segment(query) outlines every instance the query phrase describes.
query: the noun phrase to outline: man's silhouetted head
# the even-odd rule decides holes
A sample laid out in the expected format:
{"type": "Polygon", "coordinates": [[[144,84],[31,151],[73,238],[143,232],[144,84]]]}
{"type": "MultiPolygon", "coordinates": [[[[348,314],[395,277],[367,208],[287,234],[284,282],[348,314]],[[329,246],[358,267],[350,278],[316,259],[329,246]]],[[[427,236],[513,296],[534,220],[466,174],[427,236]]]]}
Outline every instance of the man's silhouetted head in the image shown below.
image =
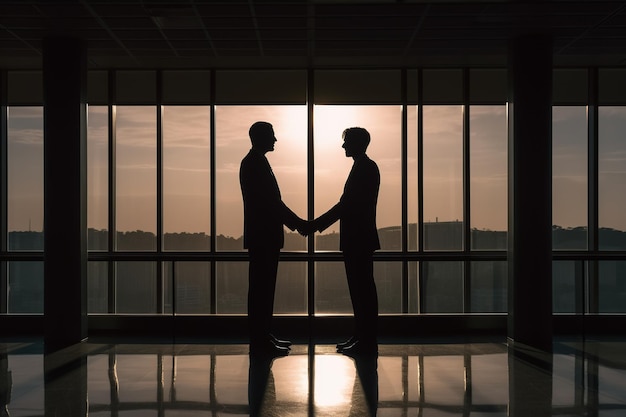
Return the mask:
{"type": "Polygon", "coordinates": [[[365,153],[370,141],[370,134],[366,129],[358,127],[353,127],[345,129],[342,135],[344,142],[342,146],[345,150],[347,157],[353,157],[361,155],[365,153]]]}
{"type": "Polygon", "coordinates": [[[254,123],[249,130],[249,134],[252,145],[253,148],[258,150],[264,153],[270,151],[274,151],[274,144],[277,140],[275,136],[273,128],[271,124],[267,122],[260,121],[254,123]]]}

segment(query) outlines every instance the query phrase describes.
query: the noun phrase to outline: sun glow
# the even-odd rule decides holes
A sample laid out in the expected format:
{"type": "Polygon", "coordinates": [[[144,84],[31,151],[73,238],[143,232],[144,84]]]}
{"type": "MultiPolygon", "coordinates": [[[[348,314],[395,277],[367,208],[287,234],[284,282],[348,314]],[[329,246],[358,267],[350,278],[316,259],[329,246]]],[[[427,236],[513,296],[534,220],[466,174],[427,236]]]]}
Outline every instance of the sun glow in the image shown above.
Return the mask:
{"type": "Polygon", "coordinates": [[[331,407],[350,403],[352,399],[352,393],[354,388],[355,378],[355,370],[354,365],[350,359],[334,355],[317,355],[315,358],[315,374],[314,399],[316,407],[331,407]]]}

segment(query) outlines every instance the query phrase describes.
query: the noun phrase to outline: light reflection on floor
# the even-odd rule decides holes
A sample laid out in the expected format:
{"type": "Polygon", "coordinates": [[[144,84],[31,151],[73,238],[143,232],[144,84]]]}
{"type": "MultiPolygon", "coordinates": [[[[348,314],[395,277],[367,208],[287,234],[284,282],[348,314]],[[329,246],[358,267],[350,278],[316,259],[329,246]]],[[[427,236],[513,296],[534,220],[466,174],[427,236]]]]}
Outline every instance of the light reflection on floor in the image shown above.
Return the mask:
{"type": "Polygon", "coordinates": [[[515,349],[503,343],[381,344],[378,357],[355,359],[335,353],[332,345],[296,345],[289,356],[272,360],[250,360],[246,345],[176,344],[112,344],[87,342],[51,355],[43,355],[41,342],[0,342],[0,416],[120,416],[190,417],[203,416],[368,416],[487,416],[491,417],[555,415],[564,416],[626,416],[626,341],[557,341],[552,355],[519,347],[515,349]]]}

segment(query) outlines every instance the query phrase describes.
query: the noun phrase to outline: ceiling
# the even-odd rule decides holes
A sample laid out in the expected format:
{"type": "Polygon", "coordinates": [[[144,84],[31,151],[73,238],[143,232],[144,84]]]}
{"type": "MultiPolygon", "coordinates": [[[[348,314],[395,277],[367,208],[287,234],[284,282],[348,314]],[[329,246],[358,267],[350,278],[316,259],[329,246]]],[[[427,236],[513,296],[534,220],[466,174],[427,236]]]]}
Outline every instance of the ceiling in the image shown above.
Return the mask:
{"type": "Polygon", "coordinates": [[[424,1],[240,0],[209,1],[205,0],[158,1],[142,0],[117,1],[101,0],[46,1],[3,1],[0,5],[0,69],[22,69],[41,68],[43,39],[47,36],[75,36],[86,40],[89,68],[292,68],[435,66],[502,66],[506,64],[507,40],[516,33],[541,32],[552,34],[555,66],[618,66],[626,64],[626,2],[606,1],[424,1]]]}

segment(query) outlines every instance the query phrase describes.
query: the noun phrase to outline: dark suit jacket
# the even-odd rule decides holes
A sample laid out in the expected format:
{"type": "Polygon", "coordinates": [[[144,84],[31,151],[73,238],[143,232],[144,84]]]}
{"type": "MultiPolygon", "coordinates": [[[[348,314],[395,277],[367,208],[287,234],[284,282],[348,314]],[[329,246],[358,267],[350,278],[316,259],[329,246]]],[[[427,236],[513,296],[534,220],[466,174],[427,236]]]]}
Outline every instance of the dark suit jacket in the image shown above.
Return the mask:
{"type": "Polygon", "coordinates": [[[298,216],[289,209],[282,201],[278,185],[267,159],[263,153],[251,149],[241,162],[240,171],[240,183],[243,197],[244,209],[244,248],[256,248],[279,249],[283,247],[284,241],[283,224],[294,230],[297,226],[298,216]]]}
{"type": "Polygon", "coordinates": [[[344,251],[349,250],[373,250],[381,249],[376,226],[376,208],[380,182],[380,176],[378,166],[366,155],[362,155],[356,159],[345,184],[343,195],[338,203],[327,212],[318,218],[318,226],[320,230],[324,230],[336,221],[340,219],[340,249],[344,251]]]}

